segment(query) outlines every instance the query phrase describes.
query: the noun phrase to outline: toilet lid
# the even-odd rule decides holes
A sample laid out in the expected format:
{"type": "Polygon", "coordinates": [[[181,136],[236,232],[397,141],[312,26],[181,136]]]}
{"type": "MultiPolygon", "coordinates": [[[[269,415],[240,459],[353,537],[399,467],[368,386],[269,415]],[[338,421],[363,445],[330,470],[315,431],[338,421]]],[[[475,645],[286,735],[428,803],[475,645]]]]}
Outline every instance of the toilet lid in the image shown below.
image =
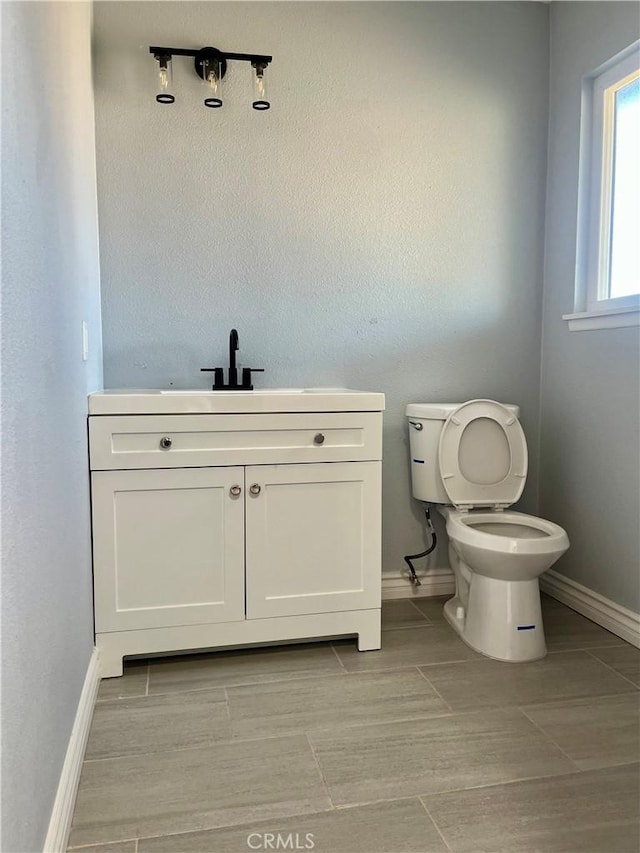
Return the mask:
{"type": "Polygon", "coordinates": [[[438,455],[441,474],[445,490],[453,505],[458,508],[487,507],[503,508],[511,505],[521,496],[526,480],[528,456],[525,436],[519,421],[506,406],[491,400],[473,400],[463,404],[450,413],[441,431],[438,455]]]}

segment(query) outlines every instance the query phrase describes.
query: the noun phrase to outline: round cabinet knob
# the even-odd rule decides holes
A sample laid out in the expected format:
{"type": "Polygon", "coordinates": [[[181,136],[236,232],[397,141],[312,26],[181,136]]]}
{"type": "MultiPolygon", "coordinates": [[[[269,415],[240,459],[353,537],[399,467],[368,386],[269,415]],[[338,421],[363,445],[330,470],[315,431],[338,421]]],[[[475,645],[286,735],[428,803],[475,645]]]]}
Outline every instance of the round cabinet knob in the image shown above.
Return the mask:
{"type": "Polygon", "coordinates": [[[233,496],[238,496],[241,494],[242,490],[240,485],[233,485],[230,489],[230,494],[233,496]]]}
{"type": "Polygon", "coordinates": [[[315,435],[314,439],[314,443],[317,445],[321,445],[325,442],[325,437],[323,433],[319,433],[315,435]]]}
{"type": "Polygon", "coordinates": [[[172,445],[172,439],[166,436],[161,438],[160,443],[161,448],[166,449],[170,448],[172,445]]]}
{"type": "Polygon", "coordinates": [[[250,493],[253,495],[259,495],[261,491],[261,486],[258,484],[253,483],[250,487],[250,493]]]}

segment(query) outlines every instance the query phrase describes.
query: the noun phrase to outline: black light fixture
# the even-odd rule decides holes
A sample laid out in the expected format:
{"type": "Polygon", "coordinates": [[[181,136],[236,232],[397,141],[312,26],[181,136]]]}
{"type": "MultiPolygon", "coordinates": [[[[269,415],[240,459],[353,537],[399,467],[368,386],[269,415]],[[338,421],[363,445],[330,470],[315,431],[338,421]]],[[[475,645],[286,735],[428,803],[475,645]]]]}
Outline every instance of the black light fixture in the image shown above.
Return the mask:
{"type": "Polygon", "coordinates": [[[194,68],[197,75],[203,80],[207,87],[207,95],[204,100],[204,106],[211,108],[219,108],[223,106],[222,81],[226,73],[228,60],[249,62],[254,70],[254,93],[252,105],[255,110],[268,110],[271,104],[267,98],[264,76],[265,69],[272,60],[272,56],[224,52],[212,47],[205,47],[197,50],[155,46],[150,46],[149,51],[158,62],[159,92],[156,96],[156,102],[164,104],[174,103],[176,97],[171,93],[172,85],[172,73],[171,69],[173,56],[188,56],[194,58],[194,68]]]}

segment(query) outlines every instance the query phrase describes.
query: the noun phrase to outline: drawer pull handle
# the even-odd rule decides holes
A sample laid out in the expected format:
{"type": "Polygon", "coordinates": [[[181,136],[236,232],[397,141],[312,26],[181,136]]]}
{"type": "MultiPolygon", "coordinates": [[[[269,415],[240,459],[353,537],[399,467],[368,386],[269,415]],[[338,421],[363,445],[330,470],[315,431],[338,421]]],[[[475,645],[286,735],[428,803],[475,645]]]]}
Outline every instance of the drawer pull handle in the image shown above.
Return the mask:
{"type": "Polygon", "coordinates": [[[261,491],[261,486],[255,483],[250,486],[250,491],[252,495],[259,495],[261,491]]]}
{"type": "Polygon", "coordinates": [[[242,490],[241,486],[239,485],[233,485],[230,489],[230,494],[235,497],[239,496],[241,494],[242,490]]]}
{"type": "Polygon", "coordinates": [[[172,445],[172,439],[166,436],[161,438],[160,443],[160,447],[164,449],[169,449],[172,445]]]}
{"type": "Polygon", "coordinates": [[[319,433],[315,435],[314,439],[314,443],[317,445],[321,445],[325,442],[325,437],[323,433],[319,433]]]}

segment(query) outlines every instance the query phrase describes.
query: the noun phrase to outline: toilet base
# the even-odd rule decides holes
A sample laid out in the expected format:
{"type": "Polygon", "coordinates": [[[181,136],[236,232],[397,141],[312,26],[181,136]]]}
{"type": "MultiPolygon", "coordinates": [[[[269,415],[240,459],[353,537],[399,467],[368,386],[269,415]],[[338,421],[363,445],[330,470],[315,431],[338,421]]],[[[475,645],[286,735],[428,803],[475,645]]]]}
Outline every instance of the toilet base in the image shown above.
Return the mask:
{"type": "Polygon", "coordinates": [[[545,657],[547,653],[542,619],[538,579],[523,581],[505,581],[487,577],[471,572],[466,608],[458,594],[443,605],[445,618],[467,645],[486,656],[502,661],[515,662],[531,661],[545,657]]]}

